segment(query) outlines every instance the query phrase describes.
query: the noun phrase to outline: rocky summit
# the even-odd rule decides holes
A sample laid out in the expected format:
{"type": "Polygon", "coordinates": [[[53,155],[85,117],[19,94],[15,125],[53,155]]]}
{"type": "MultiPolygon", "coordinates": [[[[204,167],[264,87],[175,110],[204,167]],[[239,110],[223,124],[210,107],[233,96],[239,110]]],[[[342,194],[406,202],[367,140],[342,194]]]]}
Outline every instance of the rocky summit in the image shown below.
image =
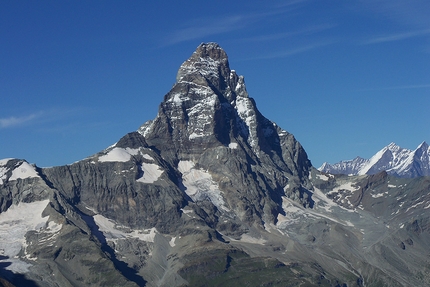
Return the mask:
{"type": "Polygon", "coordinates": [[[106,149],[90,157],[66,166],[42,168],[19,159],[0,159],[0,285],[9,286],[430,286],[430,255],[428,248],[430,241],[430,179],[426,177],[410,179],[393,177],[384,172],[372,175],[345,176],[323,173],[313,167],[304,149],[294,137],[261,114],[246,89],[244,78],[230,68],[226,52],[217,43],[203,43],[179,69],[174,86],[165,96],[159,107],[157,116],[106,149]]]}

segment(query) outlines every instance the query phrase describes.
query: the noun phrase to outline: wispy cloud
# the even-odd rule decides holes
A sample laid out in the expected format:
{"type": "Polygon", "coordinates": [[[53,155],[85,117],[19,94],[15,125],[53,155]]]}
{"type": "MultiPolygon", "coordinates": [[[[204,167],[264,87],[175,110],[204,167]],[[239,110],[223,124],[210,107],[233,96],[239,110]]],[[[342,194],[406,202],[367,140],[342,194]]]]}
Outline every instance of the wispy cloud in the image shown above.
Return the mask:
{"type": "Polygon", "coordinates": [[[285,7],[292,6],[304,3],[310,1],[308,0],[289,0],[291,1],[286,1],[280,4],[278,4],[278,7],[285,7]]]}
{"type": "Polygon", "coordinates": [[[373,44],[389,42],[398,41],[416,37],[424,36],[425,35],[430,34],[430,29],[425,29],[427,30],[421,30],[395,34],[387,35],[376,37],[363,42],[363,44],[367,45],[368,44],[373,44]]]}
{"type": "Polygon", "coordinates": [[[204,22],[210,24],[202,24],[200,20],[196,20],[195,23],[191,24],[187,27],[174,31],[165,41],[164,45],[170,45],[186,41],[191,40],[197,39],[202,37],[214,35],[229,32],[241,28],[244,24],[244,16],[240,15],[226,17],[219,20],[210,21],[212,20],[207,21],[207,18],[204,22]]]}
{"type": "Polygon", "coordinates": [[[416,89],[423,89],[430,88],[430,84],[422,84],[418,85],[409,85],[397,86],[385,87],[377,88],[361,89],[358,91],[374,91],[393,90],[397,90],[416,89]]]}
{"type": "Polygon", "coordinates": [[[358,1],[349,1],[358,4],[354,7],[367,15],[370,13],[385,21],[391,21],[399,25],[407,27],[413,27],[416,29],[427,29],[430,24],[430,19],[429,15],[430,7],[430,2],[427,0],[416,0],[412,1],[396,0],[381,0],[377,1],[373,0],[360,0],[358,1]]]}
{"type": "Polygon", "coordinates": [[[38,112],[36,113],[32,113],[28,115],[20,116],[12,116],[5,118],[0,118],[0,128],[10,128],[23,125],[30,124],[43,116],[43,112],[38,112]]]}
{"type": "Polygon", "coordinates": [[[267,20],[270,17],[283,14],[291,11],[291,8],[285,7],[286,8],[278,7],[275,9],[251,13],[245,13],[226,16],[216,16],[200,18],[197,18],[190,21],[185,26],[174,31],[164,39],[163,45],[167,46],[187,41],[214,35],[227,33],[249,27],[251,24],[267,20]]]}
{"type": "Polygon", "coordinates": [[[337,26],[338,25],[328,24],[323,24],[319,25],[315,25],[298,30],[282,33],[269,34],[265,35],[261,35],[253,37],[238,39],[238,41],[253,42],[257,42],[270,41],[283,39],[295,36],[306,35],[308,35],[324,31],[332,28],[337,26]]]}
{"type": "Polygon", "coordinates": [[[328,42],[323,42],[315,43],[303,46],[287,49],[285,50],[272,53],[247,59],[243,59],[246,60],[255,60],[268,59],[283,58],[291,56],[302,53],[319,48],[330,45],[334,43],[333,41],[326,41],[328,42]]]}
{"type": "Polygon", "coordinates": [[[88,112],[89,108],[82,107],[60,108],[56,107],[50,109],[27,113],[26,115],[12,116],[0,118],[0,129],[14,128],[27,126],[32,125],[37,125],[49,123],[53,122],[58,123],[58,121],[73,117],[80,115],[84,112],[88,112]]]}

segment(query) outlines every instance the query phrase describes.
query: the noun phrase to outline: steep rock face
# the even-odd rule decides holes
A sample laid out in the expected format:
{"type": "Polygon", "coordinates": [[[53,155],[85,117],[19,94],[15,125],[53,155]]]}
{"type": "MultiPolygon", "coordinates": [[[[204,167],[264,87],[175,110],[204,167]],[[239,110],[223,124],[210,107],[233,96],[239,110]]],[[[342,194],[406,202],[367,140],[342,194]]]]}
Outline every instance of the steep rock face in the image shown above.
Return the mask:
{"type": "Polygon", "coordinates": [[[154,151],[146,147],[145,139],[139,133],[130,133],[125,136],[113,147],[106,152],[71,165],[44,169],[43,174],[53,187],[61,191],[72,204],[95,210],[104,216],[117,221],[127,226],[135,228],[156,228],[161,232],[173,232],[181,220],[179,209],[185,206],[187,201],[186,197],[179,187],[177,178],[178,172],[174,170],[154,151]]]}
{"type": "Polygon", "coordinates": [[[182,159],[188,159],[201,154],[203,150],[214,147],[223,146],[237,146],[238,144],[254,157],[259,157],[262,152],[273,158],[289,173],[301,176],[305,176],[311,166],[304,150],[292,135],[282,130],[260,114],[252,98],[248,97],[243,76],[238,76],[234,70],[230,70],[227,57],[224,51],[215,43],[200,45],[190,58],[181,65],[177,77],[177,82],[161,104],[156,119],[143,125],[139,130],[151,146],[157,147],[163,147],[162,153],[164,158],[170,158],[171,153],[177,155],[182,159]]]}
{"type": "Polygon", "coordinates": [[[260,114],[253,99],[248,96],[243,76],[238,76],[235,71],[230,69],[226,53],[215,43],[200,45],[190,58],[182,64],[178,72],[176,83],[161,103],[157,117],[144,125],[139,129],[149,146],[159,150],[162,157],[173,166],[189,161],[199,169],[206,170],[223,185],[221,189],[224,193],[226,208],[237,210],[241,218],[250,217],[249,221],[254,222],[256,218],[251,219],[256,213],[266,217],[265,221],[273,222],[279,211],[280,197],[285,193],[289,196],[294,196],[305,205],[310,205],[300,191],[301,185],[309,185],[307,178],[311,164],[304,150],[294,137],[260,114]],[[253,202],[258,201],[259,205],[243,203],[242,198],[246,198],[253,202]],[[289,182],[291,187],[283,191],[289,182]],[[246,186],[246,190],[240,188],[246,186]]]}
{"type": "Polygon", "coordinates": [[[72,205],[47,181],[43,174],[43,170],[22,160],[8,159],[0,162],[3,173],[1,177],[3,182],[0,186],[0,200],[1,204],[0,221],[0,276],[12,282],[17,286],[102,286],[108,284],[130,286],[138,286],[126,278],[115,266],[113,258],[108,256],[100,247],[100,242],[96,241],[87,224],[80,215],[80,211],[72,205]]]}
{"type": "Polygon", "coordinates": [[[0,161],[0,212],[6,211],[11,205],[21,202],[30,202],[45,199],[49,197],[46,184],[40,176],[36,166],[30,164],[24,160],[14,159],[5,159],[0,161]]]}

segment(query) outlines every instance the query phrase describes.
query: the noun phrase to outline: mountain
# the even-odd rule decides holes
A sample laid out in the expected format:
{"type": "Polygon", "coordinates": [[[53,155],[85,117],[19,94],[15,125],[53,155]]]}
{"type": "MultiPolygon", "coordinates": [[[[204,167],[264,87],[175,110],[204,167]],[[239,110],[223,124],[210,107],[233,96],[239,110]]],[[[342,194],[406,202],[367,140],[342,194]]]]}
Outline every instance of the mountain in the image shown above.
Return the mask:
{"type": "Polygon", "coordinates": [[[411,178],[421,176],[430,176],[430,146],[425,142],[423,142],[414,150],[405,149],[400,147],[394,143],[391,143],[382,149],[369,159],[365,159],[358,157],[352,160],[348,160],[333,164],[325,163],[317,170],[324,172],[334,174],[350,174],[354,175],[375,174],[382,171],[386,171],[388,174],[400,177],[411,178]]]}
{"type": "Polygon", "coordinates": [[[313,168],[304,149],[294,137],[261,114],[246,90],[244,78],[231,69],[225,51],[216,43],[203,43],[179,69],[175,84],[160,104],[157,116],[99,153],[69,165],[41,168],[20,159],[0,160],[0,283],[21,286],[427,286],[430,282],[428,246],[430,239],[430,179],[426,177],[410,179],[392,177],[384,172],[374,175],[349,176],[325,174],[313,168]]]}

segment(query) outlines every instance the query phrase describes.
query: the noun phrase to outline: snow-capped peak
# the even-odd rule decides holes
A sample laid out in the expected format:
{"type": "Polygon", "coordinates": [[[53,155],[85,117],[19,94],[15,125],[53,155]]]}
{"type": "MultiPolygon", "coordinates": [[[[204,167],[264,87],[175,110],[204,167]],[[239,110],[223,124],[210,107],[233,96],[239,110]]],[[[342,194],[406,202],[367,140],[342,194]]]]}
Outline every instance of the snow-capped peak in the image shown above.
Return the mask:
{"type": "Polygon", "coordinates": [[[198,73],[206,78],[218,78],[224,69],[225,74],[224,76],[228,76],[231,72],[228,66],[228,58],[225,52],[218,44],[214,43],[201,43],[197,48],[190,58],[183,63],[178,71],[176,79],[177,82],[185,81],[189,81],[188,76],[193,74],[198,73]]]}
{"type": "MultiPolygon", "coordinates": [[[[214,119],[218,117],[221,110],[224,117],[235,118],[233,111],[235,110],[240,132],[248,138],[252,146],[255,142],[256,130],[251,130],[251,126],[256,124],[255,105],[249,97],[245,85],[244,77],[237,74],[235,70],[230,69],[226,52],[217,43],[201,43],[196,50],[180,67],[177,74],[177,81],[162,103],[157,118],[166,118],[178,142],[183,142],[178,138],[194,141],[213,136],[216,132],[214,119]]],[[[143,124],[138,132],[147,137],[155,126],[156,120],[143,124]]]]}
{"type": "Polygon", "coordinates": [[[410,177],[430,175],[430,149],[427,143],[424,141],[414,150],[406,149],[399,146],[393,142],[382,149],[369,159],[365,159],[357,160],[358,159],[343,161],[332,165],[325,162],[319,169],[321,171],[332,173],[357,174],[361,175],[368,174],[374,174],[385,170],[387,173],[402,177],[410,177]]]}
{"type": "Polygon", "coordinates": [[[427,143],[426,141],[423,141],[417,148],[416,150],[428,150],[430,147],[427,143]]]}
{"type": "Polygon", "coordinates": [[[7,181],[11,181],[21,179],[31,178],[36,177],[40,177],[36,170],[35,166],[30,164],[23,160],[13,159],[9,158],[0,160],[0,185],[7,181]]]}
{"type": "Polygon", "coordinates": [[[396,144],[397,143],[392,142],[385,148],[391,151],[397,151],[402,148],[396,144]]]}

